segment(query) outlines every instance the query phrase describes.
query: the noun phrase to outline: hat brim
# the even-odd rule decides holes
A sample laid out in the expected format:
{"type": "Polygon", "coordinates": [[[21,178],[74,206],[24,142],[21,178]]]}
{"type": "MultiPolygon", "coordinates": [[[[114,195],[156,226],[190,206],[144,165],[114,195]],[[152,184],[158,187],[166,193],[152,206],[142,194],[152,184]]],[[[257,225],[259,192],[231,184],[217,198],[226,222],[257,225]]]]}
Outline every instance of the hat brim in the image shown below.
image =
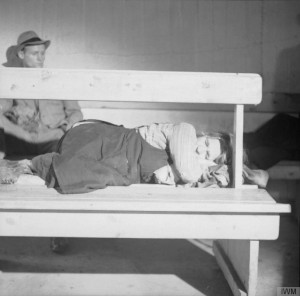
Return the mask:
{"type": "Polygon", "coordinates": [[[51,41],[49,40],[40,40],[38,41],[30,42],[22,44],[18,46],[17,45],[16,51],[17,53],[22,50],[27,46],[31,46],[44,44],[46,49],[50,46],[51,41]]]}

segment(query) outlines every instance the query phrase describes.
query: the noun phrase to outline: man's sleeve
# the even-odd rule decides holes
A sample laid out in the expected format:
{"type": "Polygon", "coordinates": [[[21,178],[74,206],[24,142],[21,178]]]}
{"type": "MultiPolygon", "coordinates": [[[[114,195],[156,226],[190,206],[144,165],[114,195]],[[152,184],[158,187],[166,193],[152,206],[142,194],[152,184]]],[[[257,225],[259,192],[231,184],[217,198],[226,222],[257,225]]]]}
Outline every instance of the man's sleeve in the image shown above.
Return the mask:
{"type": "Polygon", "coordinates": [[[0,114],[3,114],[12,108],[13,104],[13,100],[11,99],[1,99],[0,102],[0,114]]]}

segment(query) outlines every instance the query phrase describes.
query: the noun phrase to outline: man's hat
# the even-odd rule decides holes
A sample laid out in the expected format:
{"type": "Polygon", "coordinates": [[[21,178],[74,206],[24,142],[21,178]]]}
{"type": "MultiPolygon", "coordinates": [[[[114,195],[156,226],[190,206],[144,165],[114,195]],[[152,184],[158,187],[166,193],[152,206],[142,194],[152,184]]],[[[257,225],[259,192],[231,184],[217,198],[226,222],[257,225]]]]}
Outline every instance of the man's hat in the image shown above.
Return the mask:
{"type": "Polygon", "coordinates": [[[26,31],[19,36],[17,41],[16,52],[18,52],[24,49],[26,47],[24,46],[37,45],[44,44],[47,50],[50,44],[50,40],[44,40],[39,37],[34,31],[26,31]]]}

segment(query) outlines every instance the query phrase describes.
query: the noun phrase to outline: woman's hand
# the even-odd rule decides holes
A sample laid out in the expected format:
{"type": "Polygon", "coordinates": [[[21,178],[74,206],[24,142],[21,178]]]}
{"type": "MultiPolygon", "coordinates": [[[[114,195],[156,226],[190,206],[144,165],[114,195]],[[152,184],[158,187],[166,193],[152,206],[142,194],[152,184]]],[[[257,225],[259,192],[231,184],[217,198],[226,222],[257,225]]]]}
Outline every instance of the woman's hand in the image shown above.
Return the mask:
{"type": "Polygon", "coordinates": [[[154,172],[154,179],[156,184],[175,185],[176,183],[179,179],[176,174],[176,173],[169,164],[159,169],[154,172]]]}

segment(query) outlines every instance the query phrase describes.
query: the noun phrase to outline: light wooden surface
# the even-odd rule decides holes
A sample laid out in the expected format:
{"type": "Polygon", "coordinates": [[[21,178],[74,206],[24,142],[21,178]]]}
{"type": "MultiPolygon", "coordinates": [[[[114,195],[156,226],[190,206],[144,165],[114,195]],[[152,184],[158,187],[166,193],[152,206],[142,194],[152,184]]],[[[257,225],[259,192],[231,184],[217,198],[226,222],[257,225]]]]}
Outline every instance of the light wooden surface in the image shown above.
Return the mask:
{"type": "Polygon", "coordinates": [[[58,273],[54,274],[50,273],[0,273],[0,286],[1,296],[22,296],[26,295],[35,296],[110,296],[127,296],[125,295],[137,296],[205,296],[203,294],[176,276],[169,274],[163,274],[157,275],[149,274],[145,275],[139,274],[82,274],[58,273]]]}
{"type": "Polygon", "coordinates": [[[123,238],[152,238],[175,239],[191,239],[195,238],[208,239],[238,239],[270,240],[278,238],[279,219],[278,215],[272,215],[214,214],[210,213],[202,214],[183,213],[131,212],[126,213],[125,211],[114,213],[85,212],[79,211],[69,212],[59,211],[54,212],[48,211],[19,211],[1,212],[0,219],[0,235],[5,236],[56,237],[54,236],[68,237],[123,238]]]}
{"type": "Polygon", "coordinates": [[[0,185],[0,208],[3,210],[11,210],[15,209],[24,210],[36,210],[51,211],[55,210],[78,211],[132,211],[149,212],[153,211],[162,212],[166,212],[233,213],[288,213],[290,210],[290,205],[276,203],[268,193],[262,189],[241,188],[237,189],[231,188],[212,188],[208,189],[190,188],[182,188],[160,185],[150,185],[143,184],[124,187],[109,187],[88,193],[82,194],[72,194],[62,195],[58,193],[53,189],[49,189],[44,185],[0,185]]]}
{"type": "MultiPolygon", "coordinates": [[[[30,185],[19,184],[15,185],[2,185],[0,199],[1,214],[0,219],[0,235],[11,236],[61,236],[88,237],[165,238],[252,239],[274,239],[278,238],[279,222],[279,213],[287,213],[291,210],[289,205],[276,203],[266,191],[261,189],[253,189],[213,188],[209,189],[187,188],[179,188],[161,185],[134,185],[126,187],[110,187],[89,193],[61,195],[53,189],[47,189],[45,185],[30,185]]],[[[30,175],[35,181],[40,182],[39,178],[30,175]]]]}
{"type": "Polygon", "coordinates": [[[37,99],[82,100],[121,101],[152,102],[193,103],[249,104],[258,104],[261,102],[262,90],[262,78],[257,74],[217,73],[185,72],[145,71],[108,70],[44,69],[40,69],[0,68],[0,98],[37,99]]]}
{"type": "Polygon", "coordinates": [[[256,296],[259,251],[259,241],[239,240],[219,240],[214,242],[213,250],[220,267],[222,270],[233,292],[234,296],[256,296]]]}
{"type": "MultiPolygon", "coordinates": [[[[243,115],[243,104],[260,104],[262,94],[262,81],[260,76],[255,74],[177,72],[90,70],[27,69],[2,68],[0,72],[0,98],[82,100],[93,100],[129,102],[206,103],[235,104],[235,116],[234,131],[236,135],[234,143],[234,168],[236,175],[234,183],[236,188],[218,189],[177,188],[159,185],[138,185],[126,187],[112,187],[85,194],[61,195],[53,189],[48,189],[39,180],[13,185],[1,185],[0,190],[0,236],[40,236],[142,238],[200,238],[233,240],[222,246],[225,255],[233,266],[233,270],[227,269],[229,284],[233,278],[231,273],[234,269],[251,296],[255,295],[255,283],[257,276],[258,243],[253,243],[248,240],[277,239],[279,229],[279,213],[290,213],[290,206],[276,203],[265,190],[241,187],[243,115]]],[[[232,284],[233,292],[242,291],[232,284]]],[[[32,284],[39,284],[39,280],[35,278],[32,284]]],[[[85,283],[91,281],[89,276],[85,283]]],[[[47,278],[41,274],[42,279],[47,278]]]]}
{"type": "Polygon", "coordinates": [[[236,105],[235,108],[234,117],[233,148],[233,153],[232,157],[233,163],[233,187],[235,188],[239,188],[241,187],[243,183],[242,179],[243,165],[243,133],[244,127],[243,129],[244,123],[244,105],[236,105]]]}
{"type": "MultiPolygon", "coordinates": [[[[256,294],[257,280],[258,265],[259,251],[259,242],[255,240],[221,240],[216,243],[219,247],[219,249],[222,248],[226,255],[243,284],[246,289],[248,296],[253,296],[256,294]]],[[[226,272],[223,271],[226,278],[226,272]]]]}
{"type": "Polygon", "coordinates": [[[213,243],[213,252],[220,267],[232,291],[234,296],[247,296],[247,293],[245,287],[240,278],[233,265],[231,260],[228,257],[222,247],[218,240],[213,243]]]}

